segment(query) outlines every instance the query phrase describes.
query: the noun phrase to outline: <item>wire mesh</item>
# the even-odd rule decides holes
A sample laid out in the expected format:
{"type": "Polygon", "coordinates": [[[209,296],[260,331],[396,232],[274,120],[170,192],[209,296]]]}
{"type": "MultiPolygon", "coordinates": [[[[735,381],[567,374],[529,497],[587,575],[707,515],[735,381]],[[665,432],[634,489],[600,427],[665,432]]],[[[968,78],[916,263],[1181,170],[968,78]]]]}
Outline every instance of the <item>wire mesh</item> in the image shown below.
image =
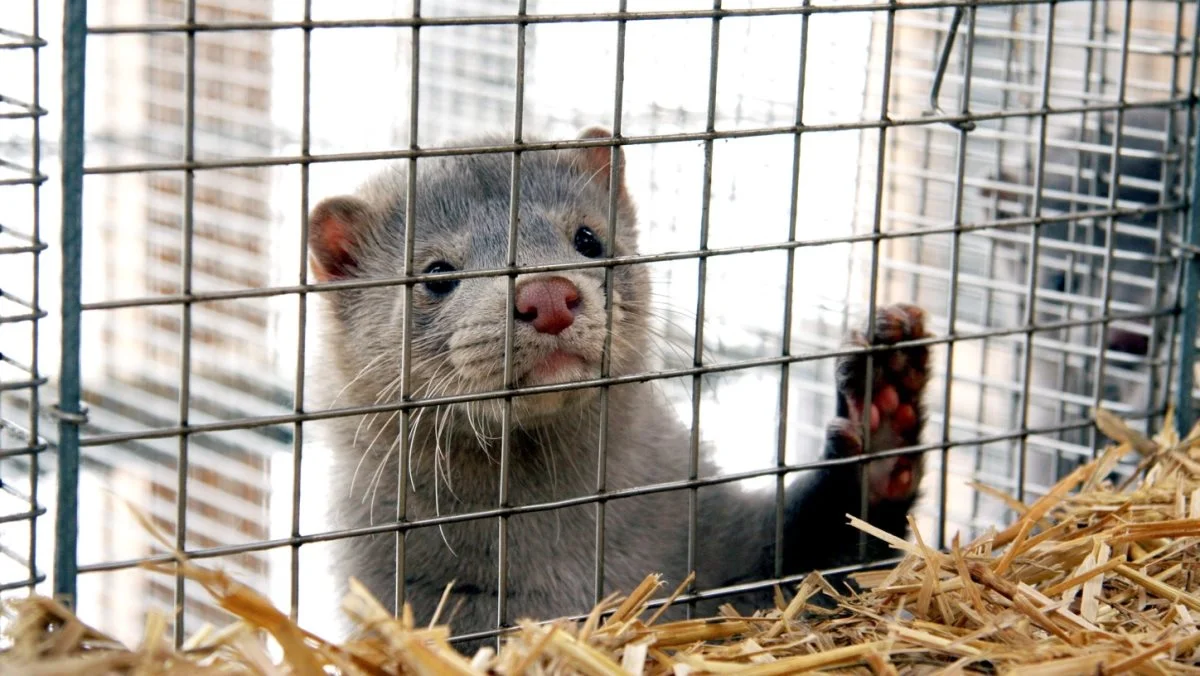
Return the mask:
{"type": "MultiPolygon", "coordinates": [[[[988,85],[977,90],[974,111],[1006,113],[977,123],[968,152],[956,154],[947,148],[952,129],[925,128],[896,153],[914,158],[898,175],[898,196],[916,195],[897,217],[910,223],[935,222],[961,191],[948,189],[938,171],[964,155],[976,165],[966,190],[973,197],[974,219],[990,225],[963,235],[976,276],[947,280],[935,270],[946,257],[944,243],[926,238],[893,275],[905,279],[912,295],[936,298],[947,291],[967,300],[968,322],[986,325],[1024,323],[1031,330],[1017,339],[984,340],[971,393],[956,395],[956,423],[965,434],[1001,429],[1015,422],[1020,429],[1062,426],[1087,420],[1090,408],[1100,403],[1133,415],[1161,411],[1167,405],[1173,350],[1167,345],[1174,330],[1170,287],[1180,268],[1171,244],[1183,234],[1190,151],[1188,93],[1193,82],[1191,54],[1194,20],[1181,4],[1071,3],[1057,6],[992,8],[977,14],[980,76],[988,85]]],[[[998,486],[1021,495],[1038,493],[1099,443],[1090,427],[1085,424],[1021,435],[1013,445],[982,447],[973,463],[998,486]]],[[[914,33],[943,34],[952,10],[940,10],[928,19],[913,19],[914,33]]],[[[936,42],[912,50],[916,68],[931,70],[938,57],[936,42]]],[[[915,91],[913,108],[927,105],[915,91]]]]}
{"type": "MultiPolygon", "coordinates": [[[[57,149],[40,136],[38,1],[32,0],[33,23],[1,34],[0,55],[27,59],[0,72],[1,103],[16,102],[2,166],[20,165],[0,186],[25,196],[0,200],[0,290],[21,307],[0,319],[1,483],[20,501],[0,521],[4,556],[21,564],[0,581],[12,589],[36,584],[39,500],[54,484],[35,479],[51,427],[38,351],[58,350],[61,336],[40,329],[39,252],[44,249],[40,154],[57,150],[82,172],[82,323],[76,338],[87,419],[67,418],[80,434],[79,535],[57,543],[78,558],[78,588],[56,583],[94,624],[133,641],[146,608],[169,609],[176,638],[221,615],[192,584],[144,574],[138,562],[166,559],[120,505],[131,501],[193,558],[217,561],[319,631],[336,610],[324,564],[338,538],[380,536],[394,542],[397,605],[405,599],[406,533],[481,520],[496,524],[496,626],[506,625],[510,532],[533,513],[587,509],[595,531],[590,602],[606,595],[607,514],[621,500],[678,492],[691,568],[702,532],[698,495],[706,487],[734,481],[775,491],[775,543],[783,541],[784,484],[814,464],[834,407],[833,372],[845,331],[874,321],[876,307],[914,301],[929,313],[934,355],[918,525],[941,546],[958,531],[969,538],[1006,517],[1007,504],[966,486],[972,480],[1028,500],[1097,448],[1087,411],[1100,404],[1155,427],[1188,369],[1196,305],[1179,300],[1184,267],[1195,134],[1196,2],[1184,1],[763,3],[506,0],[347,3],[192,0],[86,3],[87,106],[72,108],[84,145],[57,149]],[[411,361],[413,288],[433,278],[418,269],[410,237],[392,278],[316,284],[308,271],[308,213],[321,197],[347,192],[387,162],[408,167],[405,222],[417,230],[418,177],[430,158],[487,153],[511,157],[506,259],[492,268],[455,272],[438,279],[502,279],[512,306],[518,273],[600,269],[609,287],[619,266],[649,268],[664,306],[654,329],[662,339],[650,372],[612,374],[613,307],[606,303],[605,360],[596,378],[519,390],[541,394],[599,387],[602,413],[593,492],[525,505],[510,500],[514,319],[506,319],[503,388],[432,396],[413,394],[411,361]],[[640,210],[639,255],[516,266],[523,164],[538,153],[569,146],[611,149],[611,184],[622,170],[640,210]],[[408,513],[408,434],[424,411],[471,401],[498,401],[504,423],[497,461],[500,489],[495,506],[413,519],[408,513]],[[398,394],[390,400],[318,407],[319,308],[335,290],[393,287],[403,309],[398,394]],[[398,420],[395,517],[341,530],[322,522],[322,506],[336,500],[318,431],[331,421],[382,415],[398,420]],[[650,485],[614,486],[608,472],[609,390],[639,381],[656,382],[692,435],[676,480],[650,485]],[[589,124],[606,124],[613,137],[577,140],[574,133],[589,124]],[[721,474],[701,473],[704,445],[716,448],[721,474]],[[450,140],[487,130],[500,136],[468,146],[450,140]]],[[[772,579],[688,591],[692,600],[778,583],[783,567],[777,554],[772,579]]],[[[617,237],[617,194],[609,201],[607,252],[617,237]]]]}
{"type": "Polygon", "coordinates": [[[40,293],[41,258],[47,246],[42,237],[42,187],[47,179],[40,152],[41,124],[47,113],[42,103],[39,79],[41,52],[45,46],[36,2],[27,2],[0,17],[0,70],[14,75],[0,80],[0,269],[5,270],[0,282],[0,598],[32,589],[45,578],[38,565],[39,537],[38,518],[46,513],[44,493],[40,491],[41,456],[47,448],[39,419],[45,377],[40,365],[39,336],[46,314],[40,293]]]}

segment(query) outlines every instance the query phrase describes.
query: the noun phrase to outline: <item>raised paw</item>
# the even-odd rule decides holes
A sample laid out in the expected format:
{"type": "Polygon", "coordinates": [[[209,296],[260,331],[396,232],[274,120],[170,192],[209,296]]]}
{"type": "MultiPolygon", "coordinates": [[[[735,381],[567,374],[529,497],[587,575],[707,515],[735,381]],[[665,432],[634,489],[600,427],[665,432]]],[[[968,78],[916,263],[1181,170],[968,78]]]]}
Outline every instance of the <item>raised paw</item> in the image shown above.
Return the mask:
{"type": "MultiPolygon", "coordinates": [[[[873,506],[886,501],[906,501],[915,496],[923,471],[923,456],[917,453],[885,457],[866,464],[869,503],[873,506]]],[[[852,457],[862,454],[861,425],[845,418],[835,418],[827,427],[827,454],[831,457],[852,457]]]]}
{"type": "MultiPolygon", "coordinates": [[[[874,454],[919,443],[924,414],[922,395],[928,379],[928,348],[924,346],[909,346],[869,353],[855,354],[840,358],[837,367],[838,418],[829,427],[829,449],[839,456],[863,454],[874,454]]],[[[855,331],[848,340],[852,346],[892,345],[927,337],[924,311],[914,306],[897,303],[877,310],[871,337],[855,331]]],[[[884,458],[870,464],[872,499],[898,499],[911,496],[919,479],[922,456],[914,454],[884,458]]]]}

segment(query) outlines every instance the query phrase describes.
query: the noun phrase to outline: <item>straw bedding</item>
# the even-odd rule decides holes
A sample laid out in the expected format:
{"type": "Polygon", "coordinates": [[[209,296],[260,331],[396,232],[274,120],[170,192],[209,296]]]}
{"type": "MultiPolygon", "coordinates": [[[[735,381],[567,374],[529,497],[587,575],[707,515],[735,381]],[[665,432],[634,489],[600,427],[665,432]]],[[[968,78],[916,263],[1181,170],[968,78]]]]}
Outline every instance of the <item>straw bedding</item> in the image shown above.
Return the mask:
{"type": "Polygon", "coordinates": [[[855,519],[855,526],[890,541],[905,557],[893,569],[856,575],[862,593],[839,592],[818,575],[810,575],[789,599],[777,594],[777,607],[743,617],[727,606],[720,618],[658,623],[660,611],[647,608],[647,601],[664,590],[658,576],[650,576],[628,596],[603,601],[584,622],[521,622],[496,651],[486,647],[470,658],[457,653],[448,641],[449,629],[436,623],[418,624],[409,612],[396,619],[361,587],[355,586],[342,605],[360,629],[351,640],[337,646],[303,630],[256,592],[223,574],[182,560],[157,569],[172,575],[176,569],[202,584],[236,620],[224,629],[203,628],[178,651],[171,648],[165,617],[148,616],[141,644],[130,650],[90,627],[52,600],[36,596],[8,602],[8,644],[0,654],[0,673],[27,674],[471,674],[788,674],[806,672],[871,674],[1012,673],[1044,675],[1200,673],[1200,425],[1181,441],[1170,425],[1153,440],[1144,437],[1107,412],[1098,411],[1096,425],[1117,444],[1061,481],[1045,496],[1028,505],[1009,501],[1020,517],[1005,530],[937,552],[917,535],[912,543],[890,537],[855,519]],[[1117,461],[1128,453],[1139,453],[1142,470],[1130,486],[1111,486],[1103,480],[1117,461]],[[808,603],[821,591],[837,600],[837,610],[827,610],[808,603]]]}

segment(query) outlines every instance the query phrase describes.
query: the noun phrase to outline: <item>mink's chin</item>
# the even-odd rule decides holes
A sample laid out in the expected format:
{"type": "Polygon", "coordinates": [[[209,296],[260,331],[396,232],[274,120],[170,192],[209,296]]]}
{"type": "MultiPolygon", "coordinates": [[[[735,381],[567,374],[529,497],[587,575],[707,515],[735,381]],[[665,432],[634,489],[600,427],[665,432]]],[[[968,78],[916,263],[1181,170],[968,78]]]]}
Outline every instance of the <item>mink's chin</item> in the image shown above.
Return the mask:
{"type": "Polygon", "coordinates": [[[595,389],[574,390],[516,397],[513,402],[513,412],[517,423],[524,427],[535,426],[561,415],[569,409],[576,409],[581,405],[596,396],[595,389]]]}

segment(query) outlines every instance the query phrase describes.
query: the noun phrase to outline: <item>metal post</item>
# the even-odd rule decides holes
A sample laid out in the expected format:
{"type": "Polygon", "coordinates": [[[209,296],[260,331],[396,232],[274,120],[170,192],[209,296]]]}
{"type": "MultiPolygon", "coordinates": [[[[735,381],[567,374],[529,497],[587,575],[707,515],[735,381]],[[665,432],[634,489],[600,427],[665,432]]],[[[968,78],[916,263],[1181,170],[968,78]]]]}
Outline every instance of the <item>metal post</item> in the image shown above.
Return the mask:
{"type": "Polygon", "coordinates": [[[84,78],[87,0],[64,0],[63,58],[62,195],[62,301],[61,305],[62,335],[58,412],[59,416],[58,479],[53,589],[56,596],[67,605],[73,605],[76,596],[79,462],[79,435],[83,417],[81,406],[80,367],[82,208],[84,145],[84,78]]]}
{"type": "Polygon", "coordinates": [[[1177,303],[1181,311],[1179,375],[1175,404],[1176,426],[1180,435],[1185,435],[1194,424],[1195,416],[1193,397],[1196,348],[1200,310],[1196,305],[1200,291],[1200,211],[1197,207],[1200,202],[1200,144],[1196,144],[1193,154],[1192,183],[1188,219],[1182,255],[1184,256],[1181,290],[1177,303]]]}

